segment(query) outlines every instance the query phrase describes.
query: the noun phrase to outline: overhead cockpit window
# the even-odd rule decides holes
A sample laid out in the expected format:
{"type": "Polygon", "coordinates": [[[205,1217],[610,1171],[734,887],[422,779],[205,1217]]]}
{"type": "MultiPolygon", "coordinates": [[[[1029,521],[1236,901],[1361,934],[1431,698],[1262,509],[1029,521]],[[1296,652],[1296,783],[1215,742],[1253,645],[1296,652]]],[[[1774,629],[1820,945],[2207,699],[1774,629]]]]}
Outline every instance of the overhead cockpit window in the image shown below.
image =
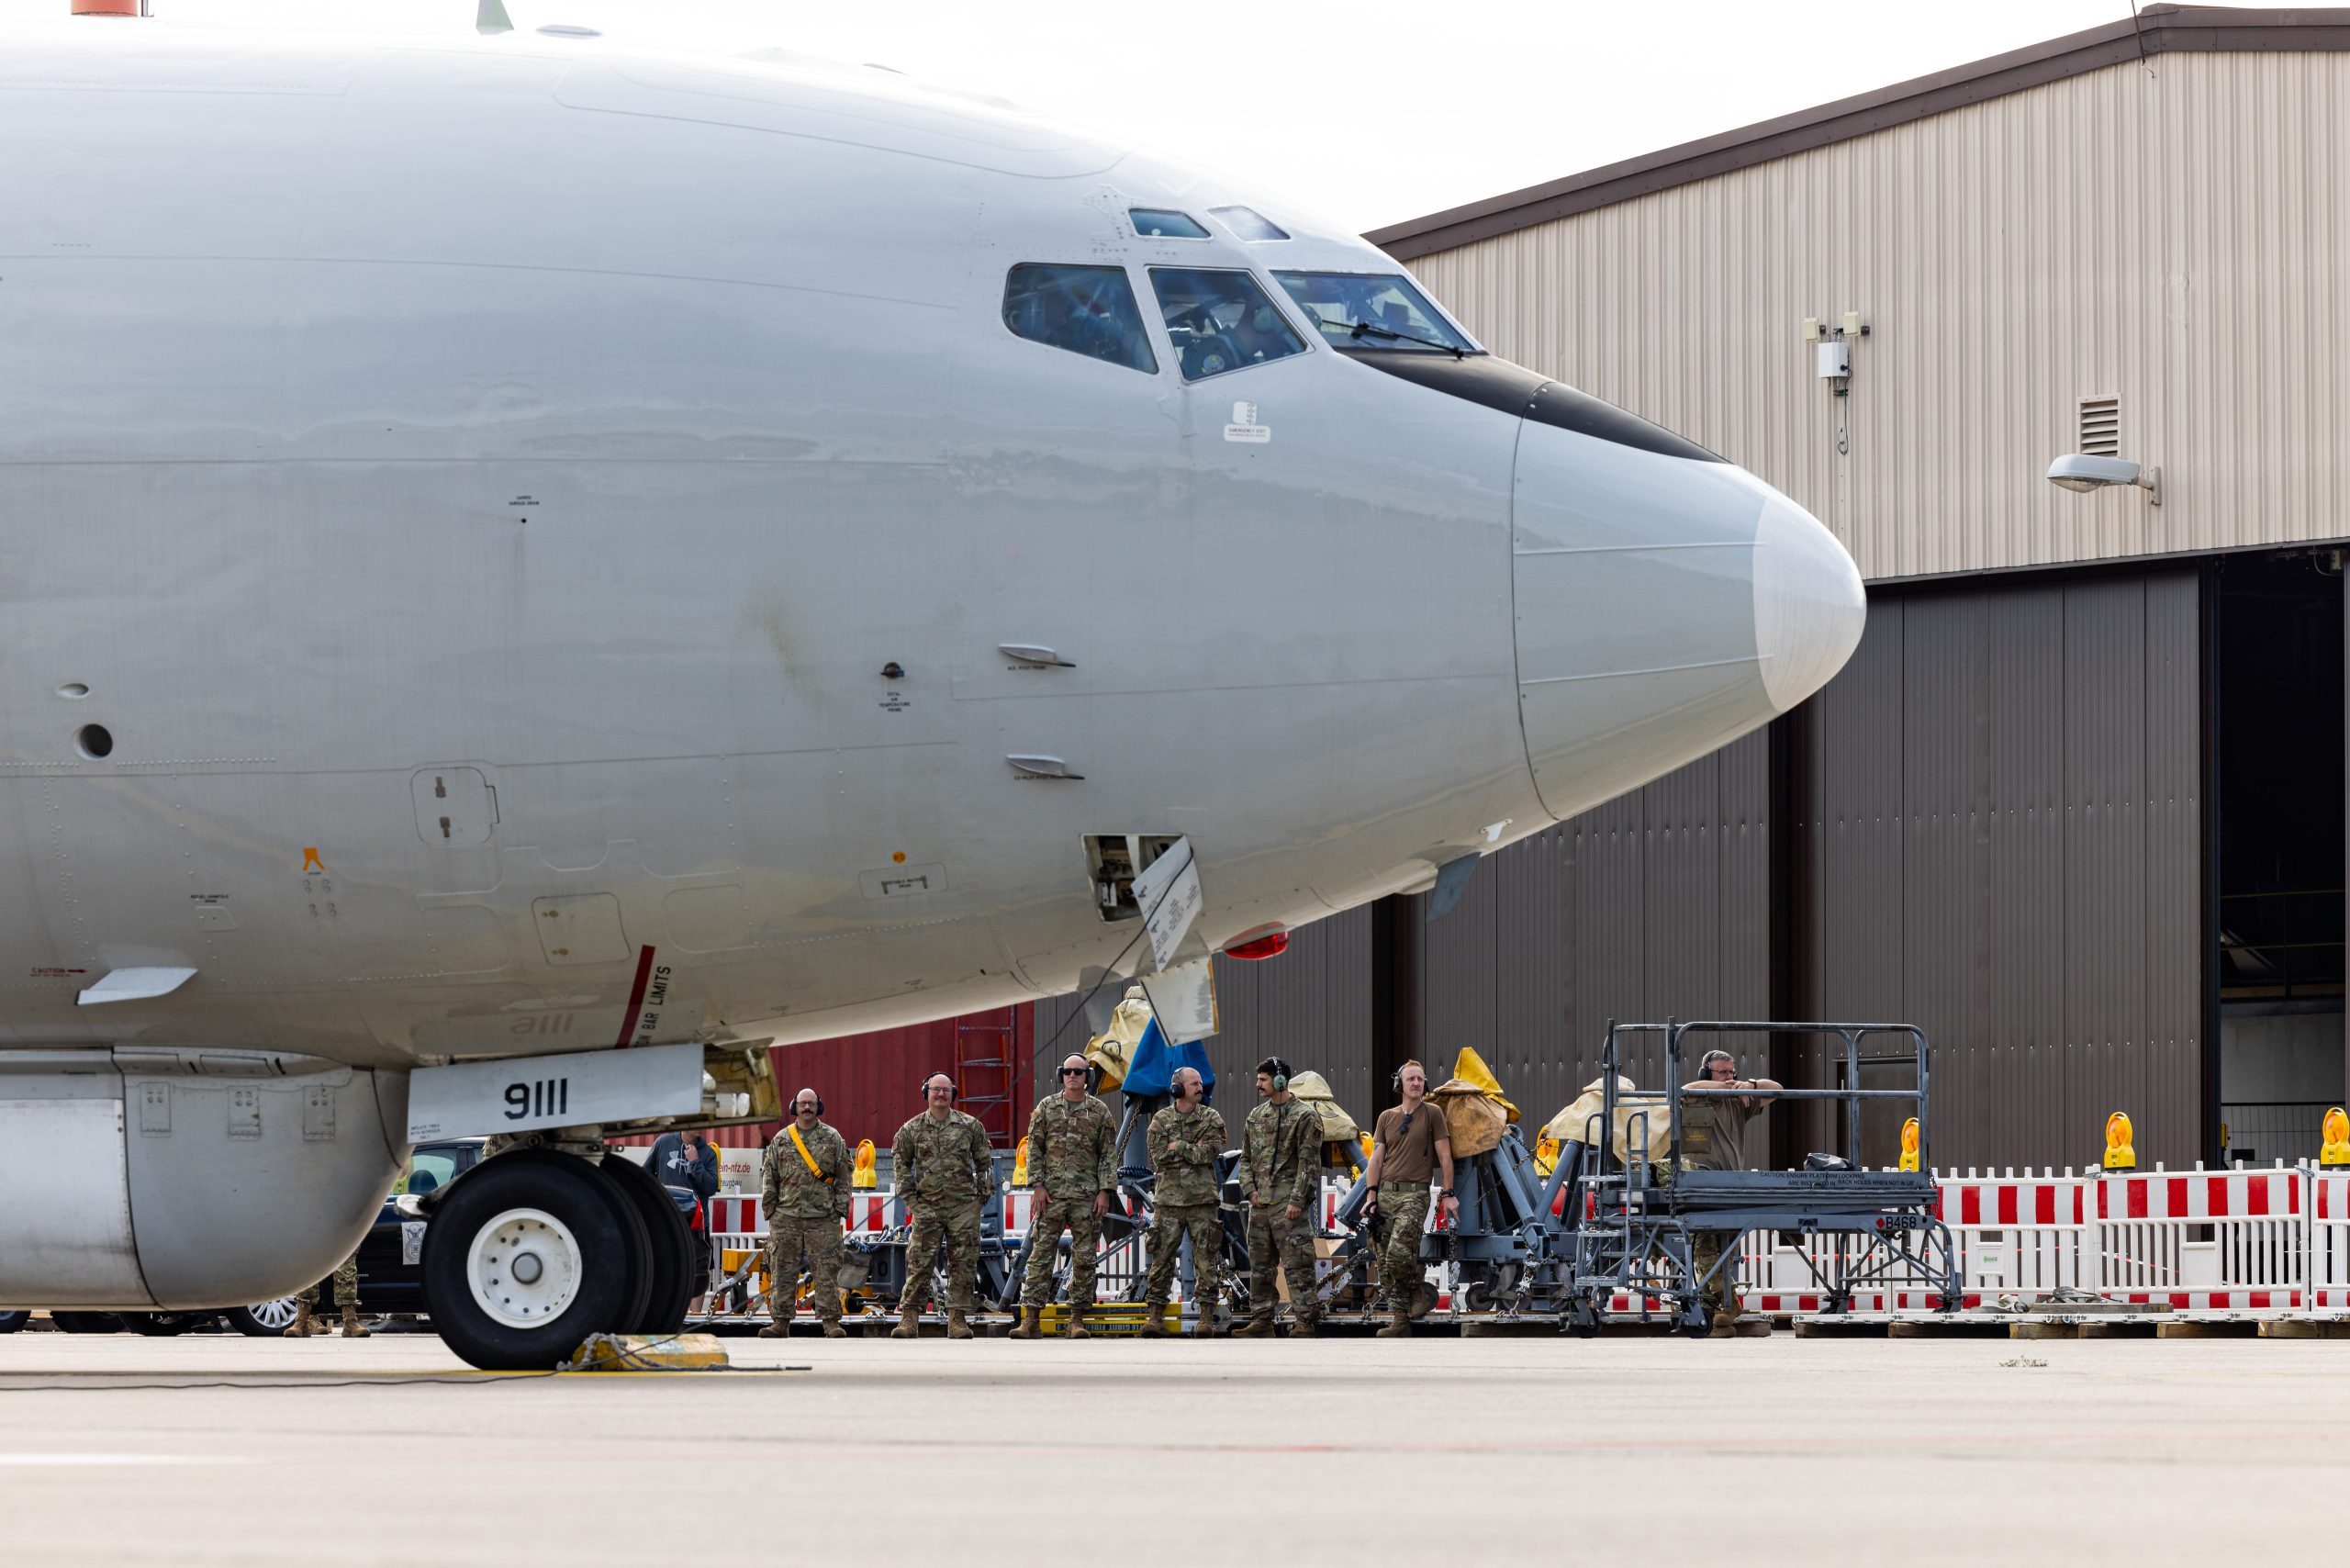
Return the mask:
{"type": "Polygon", "coordinates": [[[1249,272],[1229,270],[1151,268],[1150,276],[1185,379],[1197,380],[1304,352],[1305,342],[1249,272]]]}
{"type": "Polygon", "coordinates": [[[1402,275],[1281,272],[1273,274],[1285,290],[1312,318],[1328,341],[1341,347],[1385,349],[1469,354],[1482,352],[1443,319],[1410,280],[1402,275]]]}
{"type": "Polygon", "coordinates": [[[1008,274],[1003,305],[1003,320],[1014,335],[1136,370],[1156,375],[1158,367],[1132,286],[1124,270],[1113,267],[1025,263],[1013,266],[1008,274]]]}
{"type": "Polygon", "coordinates": [[[1212,216],[1216,217],[1243,241],[1259,242],[1289,240],[1290,234],[1246,206],[1227,206],[1209,209],[1212,216]]]}
{"type": "Polygon", "coordinates": [[[1207,230],[1194,218],[1182,212],[1171,210],[1137,208],[1130,210],[1130,217],[1139,236],[1187,239],[1204,239],[1209,237],[1207,230]]]}

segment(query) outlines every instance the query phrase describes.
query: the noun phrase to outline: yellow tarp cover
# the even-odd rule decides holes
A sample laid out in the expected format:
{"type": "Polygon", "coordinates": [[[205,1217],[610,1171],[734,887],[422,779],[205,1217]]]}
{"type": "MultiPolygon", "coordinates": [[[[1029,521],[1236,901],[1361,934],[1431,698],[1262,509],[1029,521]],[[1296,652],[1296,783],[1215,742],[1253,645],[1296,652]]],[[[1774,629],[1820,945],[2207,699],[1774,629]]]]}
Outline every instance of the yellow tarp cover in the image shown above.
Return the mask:
{"type": "MultiPolygon", "coordinates": [[[[1618,1102],[1615,1119],[1614,1142],[1620,1158],[1632,1145],[1632,1121],[1635,1111],[1646,1110],[1650,1159],[1662,1159],[1670,1150],[1669,1108],[1661,1101],[1627,1103],[1626,1097],[1639,1092],[1633,1080],[1618,1075],[1618,1102]]],[[[1587,1143],[1597,1131],[1596,1123],[1604,1109],[1603,1079],[1595,1079],[1576,1100],[1561,1110],[1543,1129],[1543,1136],[1565,1142],[1587,1143]]]]}
{"type": "Polygon", "coordinates": [[[1142,987],[1130,985],[1114,1013],[1107,1033],[1091,1037],[1085,1051],[1086,1060],[1099,1071],[1098,1092],[1114,1092],[1121,1085],[1134,1052],[1154,1016],[1142,987]]]}
{"type": "Polygon", "coordinates": [[[1520,1118],[1518,1109],[1505,1096],[1496,1079],[1472,1047],[1462,1047],[1457,1057],[1452,1077],[1430,1092],[1430,1097],[1444,1113],[1453,1158],[1459,1159],[1487,1152],[1499,1145],[1505,1126],[1520,1118]]]}
{"type": "Polygon", "coordinates": [[[1315,1111],[1322,1123],[1322,1142],[1352,1141],[1361,1131],[1350,1115],[1337,1101],[1326,1079],[1320,1073],[1308,1070],[1290,1079],[1289,1091],[1292,1095],[1315,1111]]]}

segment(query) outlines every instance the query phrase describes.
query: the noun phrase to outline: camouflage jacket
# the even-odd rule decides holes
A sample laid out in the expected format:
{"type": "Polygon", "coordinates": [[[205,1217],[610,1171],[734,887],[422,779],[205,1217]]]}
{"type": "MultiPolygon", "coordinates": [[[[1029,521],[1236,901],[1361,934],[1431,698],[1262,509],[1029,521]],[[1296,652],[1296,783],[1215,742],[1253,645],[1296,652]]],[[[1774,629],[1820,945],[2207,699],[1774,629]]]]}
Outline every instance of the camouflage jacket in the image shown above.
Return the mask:
{"type": "Polygon", "coordinates": [[[1253,1107],[1244,1122],[1240,1171],[1245,1197],[1257,1205],[1295,1204],[1310,1213],[1318,1194],[1321,1122],[1317,1112],[1292,1097],[1285,1103],[1277,1105],[1269,1099],[1253,1107]]]}
{"type": "Polygon", "coordinates": [[[893,1176],[897,1195],[902,1203],[944,1206],[985,1200],[995,1186],[993,1160],[988,1136],[979,1120],[963,1112],[954,1111],[943,1121],[931,1118],[926,1110],[907,1120],[897,1132],[892,1142],[893,1176]]]}
{"type": "Polygon", "coordinates": [[[820,1218],[829,1215],[845,1220],[850,1209],[852,1159],[842,1134],[821,1120],[811,1133],[802,1134],[808,1151],[830,1183],[811,1172],[791,1138],[790,1123],[775,1136],[764,1151],[761,1193],[761,1213],[767,1217],[820,1218]]]}
{"type": "Polygon", "coordinates": [[[1055,1199],[1090,1198],[1100,1192],[1113,1191],[1116,1185],[1115,1126],[1108,1108],[1101,1100],[1089,1096],[1072,1104],[1058,1092],[1037,1103],[1028,1126],[1028,1173],[1032,1185],[1055,1199]]]}
{"type": "Polygon", "coordinates": [[[1155,1203],[1163,1205],[1192,1205],[1217,1202],[1216,1162],[1225,1148],[1225,1125],[1220,1113],[1203,1104],[1188,1110],[1174,1104],[1157,1112],[1147,1126],[1148,1153],[1157,1177],[1154,1191],[1155,1203]]]}

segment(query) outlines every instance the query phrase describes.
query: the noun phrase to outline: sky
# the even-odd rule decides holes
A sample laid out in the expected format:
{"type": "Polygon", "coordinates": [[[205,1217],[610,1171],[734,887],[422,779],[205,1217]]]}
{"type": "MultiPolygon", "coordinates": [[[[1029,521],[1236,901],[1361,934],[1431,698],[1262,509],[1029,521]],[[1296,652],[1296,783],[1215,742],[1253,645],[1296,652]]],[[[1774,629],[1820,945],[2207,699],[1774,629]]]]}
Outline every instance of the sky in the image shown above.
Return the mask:
{"type": "MultiPolygon", "coordinates": [[[[1092,0],[505,0],[515,27],[587,25],[616,40],[726,54],[767,47],[893,68],[940,84],[986,92],[1075,125],[1135,140],[1298,200],[1362,230],[1425,215],[2129,17],[2129,0],[1979,0],[1932,6],[1900,0],[1588,4],[1582,0],[1271,0],[1209,7],[1092,0]]],[[[156,17],[182,25],[464,34],[473,28],[474,0],[151,0],[156,17]]],[[[66,16],[70,0],[0,0],[0,22],[49,21],[66,16]]],[[[84,19],[84,28],[142,25],[84,19]]]]}

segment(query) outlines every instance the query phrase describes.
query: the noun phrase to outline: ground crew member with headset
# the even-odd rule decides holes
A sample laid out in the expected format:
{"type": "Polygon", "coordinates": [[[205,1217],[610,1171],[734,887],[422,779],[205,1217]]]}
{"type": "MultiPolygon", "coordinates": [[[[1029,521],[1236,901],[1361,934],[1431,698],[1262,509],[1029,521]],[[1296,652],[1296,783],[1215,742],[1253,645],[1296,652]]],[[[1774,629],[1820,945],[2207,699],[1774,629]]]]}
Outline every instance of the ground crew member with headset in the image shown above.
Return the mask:
{"type": "Polygon", "coordinates": [[[850,1195],[851,1157],[843,1136],[821,1119],[824,1103],[813,1088],[802,1088],[793,1098],[794,1117],[770,1142],[764,1152],[761,1207],[768,1227],[767,1265],[769,1324],[759,1331],[761,1338],[787,1338],[796,1309],[797,1283],[803,1257],[810,1271],[811,1298],[825,1338],[845,1338],[838,1281],[850,1195]]]}
{"type": "Polygon", "coordinates": [[[1449,1213],[1457,1213],[1449,1127],[1441,1109],[1426,1103],[1427,1073],[1417,1059],[1406,1061],[1392,1081],[1401,1093],[1401,1103],[1381,1114],[1375,1124],[1373,1148],[1364,1180],[1389,1227],[1379,1265],[1380,1280],[1393,1319],[1376,1337],[1408,1337],[1414,1307],[1425,1276],[1419,1248],[1431,1203],[1440,1200],[1449,1213]]]}
{"type": "Polygon", "coordinates": [[[1068,1338],[1091,1338],[1082,1320],[1093,1305],[1101,1226],[1116,1187],[1115,1123],[1105,1103],[1087,1092],[1090,1070],[1083,1055],[1072,1054],[1060,1065],[1060,1092],[1038,1102],[1027,1131],[1031,1180],[1036,1194],[1029,1234],[1020,1321],[1009,1337],[1024,1339],[1039,1338],[1039,1316],[1049,1295],[1059,1236],[1065,1228],[1071,1237],[1072,1259],[1068,1338]]]}
{"type": "Polygon", "coordinates": [[[977,1119],[954,1108],[956,1084],[946,1074],[934,1072],[923,1084],[926,1108],[901,1126],[892,1140],[893,1168],[897,1192],[912,1217],[899,1321],[891,1338],[916,1338],[922,1305],[931,1294],[933,1260],[943,1238],[946,1248],[947,1335],[952,1339],[974,1338],[967,1320],[974,1293],[983,1207],[995,1184],[993,1159],[986,1130],[977,1119]]]}
{"type": "Polygon", "coordinates": [[[1223,1236],[1216,1170],[1227,1131],[1222,1114],[1203,1103],[1203,1084],[1198,1070],[1182,1066],[1172,1076],[1175,1102],[1154,1114],[1146,1135],[1155,1178],[1143,1337],[1166,1337],[1163,1315],[1169,1297],[1182,1238],[1190,1237],[1194,1273],[1192,1289],[1200,1334],[1219,1334],[1223,1236]]]}
{"type": "Polygon", "coordinates": [[[1314,1239],[1309,1216],[1318,1195],[1318,1155],[1322,1127],[1318,1113],[1296,1101],[1288,1089],[1292,1070],[1284,1060],[1273,1056],[1258,1064],[1257,1089],[1264,1098],[1244,1121],[1240,1176],[1249,1207],[1248,1227],[1250,1319],[1234,1337],[1270,1337],[1273,1332],[1276,1263],[1287,1281],[1292,1313],[1292,1338],[1314,1337],[1320,1315],[1315,1282],[1314,1239]]]}

